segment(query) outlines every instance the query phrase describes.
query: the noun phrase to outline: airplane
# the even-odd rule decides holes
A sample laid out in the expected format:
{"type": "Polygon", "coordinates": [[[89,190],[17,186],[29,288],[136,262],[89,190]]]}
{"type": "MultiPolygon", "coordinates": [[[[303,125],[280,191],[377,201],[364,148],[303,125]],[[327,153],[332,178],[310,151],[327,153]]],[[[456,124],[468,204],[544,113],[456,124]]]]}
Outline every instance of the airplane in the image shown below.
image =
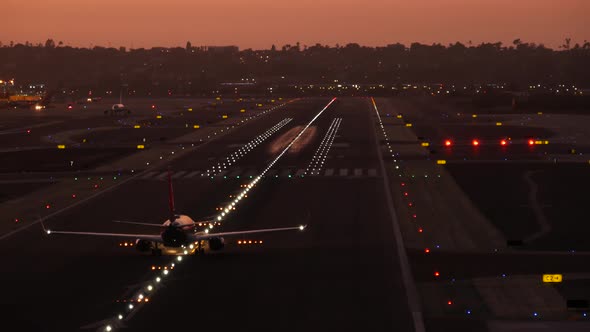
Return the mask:
{"type": "MultiPolygon", "coordinates": [[[[171,175],[171,170],[168,171],[169,207],[169,218],[163,224],[123,221],[114,221],[121,223],[164,228],[159,234],[110,233],[67,231],[58,231],[47,229],[42,221],[41,223],[43,230],[47,235],[56,234],[83,235],[122,238],[136,238],[135,245],[136,249],[141,252],[146,252],[151,251],[152,255],[157,256],[162,255],[162,253],[169,254],[205,253],[205,246],[211,251],[218,251],[224,248],[224,237],[241,235],[294,230],[304,231],[308,225],[302,225],[291,227],[274,228],[214,233],[210,233],[209,228],[202,231],[196,231],[196,227],[203,224],[204,221],[196,222],[187,215],[176,214],[174,204],[174,196],[171,175]]],[[[212,227],[211,219],[204,222],[207,223],[212,227]]]]}

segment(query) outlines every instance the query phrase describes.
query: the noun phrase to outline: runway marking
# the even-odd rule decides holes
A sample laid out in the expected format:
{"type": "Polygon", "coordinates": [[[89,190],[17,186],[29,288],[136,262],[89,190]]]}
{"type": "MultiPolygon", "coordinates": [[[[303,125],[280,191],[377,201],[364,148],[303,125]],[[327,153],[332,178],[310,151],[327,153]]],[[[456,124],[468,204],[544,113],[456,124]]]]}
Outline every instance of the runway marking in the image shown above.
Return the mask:
{"type": "Polygon", "coordinates": [[[158,180],[165,180],[163,179],[167,176],[167,172],[163,172],[155,178],[158,180]]]}
{"type": "MultiPolygon", "coordinates": [[[[393,199],[384,161],[378,137],[376,127],[373,131],[376,148],[382,174],[383,184],[385,192],[388,210],[391,220],[401,269],[403,282],[405,287],[408,300],[408,304],[411,312],[416,332],[425,332],[424,323],[417,290],[411,271],[400,228],[393,204],[393,199]]],[[[370,97],[379,122],[382,128],[382,120],[375,102],[374,98],[370,97]]],[[[385,131],[383,132],[386,137],[385,131]]]]}
{"type": "Polygon", "coordinates": [[[214,176],[219,177],[221,177],[227,174],[229,172],[226,170],[224,170],[220,172],[214,175],[214,176]]]}
{"type": "Polygon", "coordinates": [[[257,170],[255,169],[249,169],[244,175],[244,177],[248,177],[246,178],[252,177],[257,174],[257,170]]]}
{"type": "Polygon", "coordinates": [[[290,169],[286,169],[282,170],[279,174],[279,177],[287,177],[292,174],[291,173],[292,170],[290,169]]]}
{"type": "Polygon", "coordinates": [[[539,203],[537,195],[538,191],[538,186],[532,178],[532,174],[539,172],[539,170],[535,171],[529,171],[524,174],[524,178],[528,185],[530,189],[528,198],[529,200],[530,206],[533,211],[535,215],[535,218],[540,227],[540,230],[526,237],[523,241],[529,243],[538,238],[550,232],[552,228],[545,215],[542,208],[539,203]]]}
{"type": "Polygon", "coordinates": [[[186,176],[184,177],[186,178],[192,178],[197,175],[201,173],[200,171],[195,171],[190,173],[186,176]]]}
{"type": "Polygon", "coordinates": [[[143,179],[147,179],[152,177],[159,173],[158,171],[152,171],[138,178],[143,179]]]}
{"type": "MultiPolygon", "coordinates": [[[[351,175],[351,169],[345,168],[339,169],[329,168],[323,172],[319,172],[309,175],[315,177],[332,177],[337,176],[346,177],[350,176],[357,177],[378,177],[378,171],[374,169],[357,168],[353,169],[351,175]]],[[[245,169],[241,167],[224,170],[218,173],[208,175],[217,178],[225,176],[228,178],[236,178],[239,176],[245,178],[258,174],[259,170],[254,168],[247,168],[245,169]]],[[[265,176],[274,176],[278,175],[279,178],[300,177],[305,174],[306,170],[302,169],[285,168],[283,169],[271,169],[265,176]]],[[[196,171],[177,171],[176,176],[172,177],[176,179],[190,179],[199,175],[203,177],[207,177],[206,172],[196,171]]],[[[151,172],[138,178],[146,180],[163,180],[167,175],[167,171],[151,172]]],[[[39,182],[41,181],[31,180],[33,182],[39,182]]],[[[12,182],[21,182],[16,180],[12,182]]]]}
{"type": "Polygon", "coordinates": [[[267,172],[267,176],[271,177],[275,176],[278,172],[276,169],[272,169],[267,172]]]}
{"type": "Polygon", "coordinates": [[[228,174],[229,177],[235,177],[241,174],[243,171],[243,170],[239,168],[235,170],[228,174]]]}
{"type": "Polygon", "coordinates": [[[170,177],[174,179],[175,179],[179,178],[184,175],[184,174],[188,172],[186,171],[178,171],[180,172],[176,172],[170,177]]]}

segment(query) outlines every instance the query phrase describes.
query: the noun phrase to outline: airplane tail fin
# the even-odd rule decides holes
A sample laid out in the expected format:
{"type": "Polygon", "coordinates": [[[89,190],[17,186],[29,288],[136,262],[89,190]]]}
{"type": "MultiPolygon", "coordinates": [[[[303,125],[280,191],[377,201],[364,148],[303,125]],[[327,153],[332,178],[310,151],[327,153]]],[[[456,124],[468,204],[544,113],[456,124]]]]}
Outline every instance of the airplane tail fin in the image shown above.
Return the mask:
{"type": "Polygon", "coordinates": [[[168,170],[168,177],[169,197],[169,206],[170,220],[169,218],[171,225],[175,220],[175,214],[174,197],[172,181],[172,172],[170,168],[168,170]]]}

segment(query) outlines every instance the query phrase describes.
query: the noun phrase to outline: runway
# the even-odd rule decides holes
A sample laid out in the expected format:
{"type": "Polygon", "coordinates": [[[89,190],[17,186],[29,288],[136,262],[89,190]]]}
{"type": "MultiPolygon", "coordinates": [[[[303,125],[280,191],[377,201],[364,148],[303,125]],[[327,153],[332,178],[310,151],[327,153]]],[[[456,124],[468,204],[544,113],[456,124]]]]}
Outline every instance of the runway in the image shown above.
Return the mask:
{"type": "MultiPolygon", "coordinates": [[[[186,328],[194,325],[200,328],[297,331],[309,328],[336,330],[413,330],[413,321],[408,308],[391,224],[388,220],[383,187],[373,135],[373,116],[364,98],[342,100],[329,107],[313,124],[318,132],[298,153],[284,155],[258,185],[221,226],[222,231],[296,225],[302,220],[309,220],[306,232],[267,234],[252,238],[228,239],[223,252],[187,257],[172,270],[160,290],[122,321],[127,330],[186,328]],[[301,174],[297,178],[297,172],[308,168],[335,117],[342,120],[330,146],[320,150],[324,162],[319,175],[301,174]],[[236,244],[242,240],[263,241],[261,245],[236,244]]],[[[25,329],[46,330],[103,330],[109,319],[126,310],[133,293],[155,277],[152,266],[168,262],[170,258],[144,256],[132,249],[119,246],[120,241],[100,238],[45,236],[38,227],[31,227],[0,242],[0,249],[12,253],[4,262],[6,283],[12,285],[4,294],[3,308],[10,320],[25,329]]],[[[326,98],[301,101],[229,133],[224,137],[172,161],[177,210],[196,219],[217,213],[215,208],[230,199],[251,174],[258,174],[273,158],[268,148],[277,137],[291,127],[306,125],[330,100],[326,98]],[[201,173],[225,160],[242,144],[246,143],[286,118],[292,118],[289,124],[251,150],[223,173],[202,177],[201,173]]],[[[164,169],[154,169],[108,192],[45,222],[53,229],[109,232],[146,231],[137,226],[112,223],[113,219],[161,223],[167,214],[166,182],[159,180],[164,169]]]]}

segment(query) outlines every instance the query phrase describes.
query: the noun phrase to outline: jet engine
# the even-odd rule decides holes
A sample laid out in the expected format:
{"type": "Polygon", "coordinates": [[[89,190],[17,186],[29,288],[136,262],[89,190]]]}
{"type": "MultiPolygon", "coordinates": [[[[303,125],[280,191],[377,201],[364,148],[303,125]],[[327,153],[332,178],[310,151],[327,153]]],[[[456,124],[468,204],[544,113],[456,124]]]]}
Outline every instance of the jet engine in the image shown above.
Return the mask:
{"type": "Polygon", "coordinates": [[[220,237],[215,237],[217,238],[212,238],[208,240],[209,248],[210,250],[214,250],[215,251],[220,250],[224,248],[224,239],[220,237]]]}
{"type": "Polygon", "coordinates": [[[141,239],[137,239],[135,245],[136,249],[141,252],[146,252],[152,249],[152,245],[151,241],[149,241],[141,239]]]}

